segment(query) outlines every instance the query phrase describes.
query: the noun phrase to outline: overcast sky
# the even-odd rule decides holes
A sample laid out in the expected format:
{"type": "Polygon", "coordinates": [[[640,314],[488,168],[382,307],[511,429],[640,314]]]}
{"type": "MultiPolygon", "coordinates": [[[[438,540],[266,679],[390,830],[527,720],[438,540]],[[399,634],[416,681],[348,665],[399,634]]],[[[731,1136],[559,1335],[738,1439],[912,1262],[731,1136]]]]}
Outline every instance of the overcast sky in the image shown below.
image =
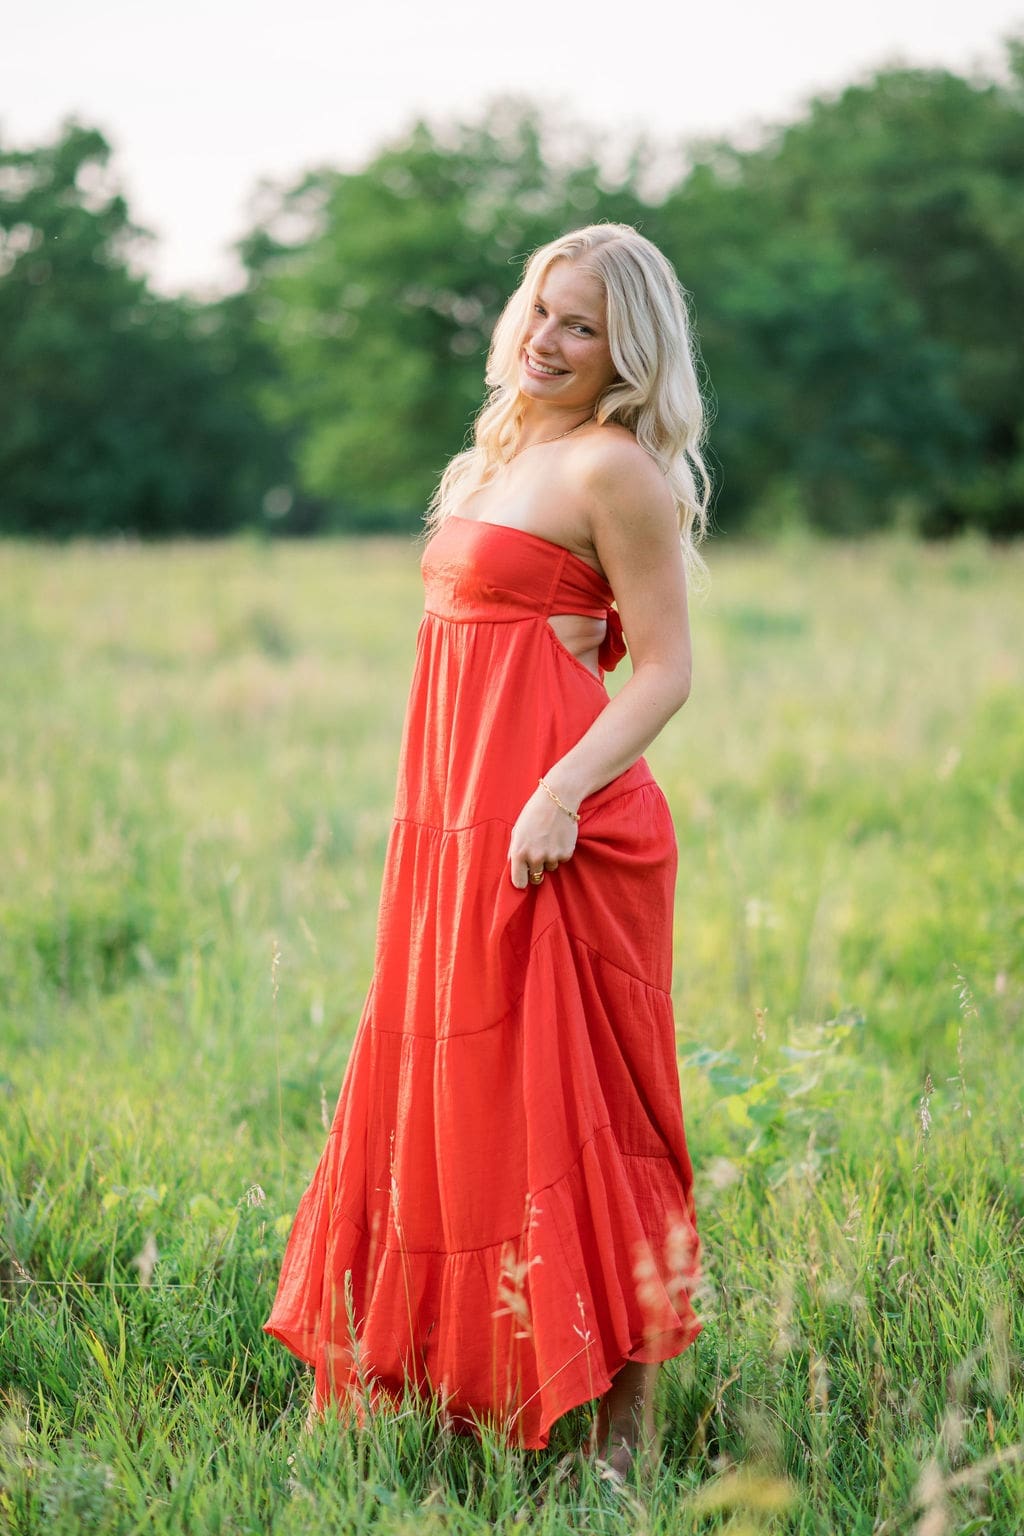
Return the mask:
{"type": "Polygon", "coordinates": [[[815,94],[830,93],[886,64],[943,65],[964,73],[998,70],[1003,36],[1024,30],[1024,0],[889,0],[834,7],[823,0],[777,0],[769,6],[710,0],[693,10],[678,0],[593,0],[589,8],[549,0],[524,0],[499,8],[481,0],[368,0],[329,7],[321,0],[182,0],[161,8],[140,0],[37,0],[5,18],[0,54],[0,143],[30,146],[53,136],[61,120],[72,113],[106,133],[134,217],[160,237],[149,264],[161,289],[213,292],[236,281],[228,244],[250,226],[247,207],[260,177],[291,180],[312,163],[356,167],[418,116],[471,118],[497,93],[514,92],[603,131],[646,132],[668,143],[707,134],[746,138],[763,125],[788,120],[815,94]]]}

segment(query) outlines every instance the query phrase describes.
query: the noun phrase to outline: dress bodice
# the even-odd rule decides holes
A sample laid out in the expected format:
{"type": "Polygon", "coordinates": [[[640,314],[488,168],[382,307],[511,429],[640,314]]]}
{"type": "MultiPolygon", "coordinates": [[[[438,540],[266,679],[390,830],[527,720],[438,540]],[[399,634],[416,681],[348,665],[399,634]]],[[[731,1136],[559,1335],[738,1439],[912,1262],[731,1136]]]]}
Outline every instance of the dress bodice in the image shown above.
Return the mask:
{"type": "Polygon", "coordinates": [[[429,542],[420,563],[426,589],[426,611],[451,622],[511,622],[538,616],[546,619],[553,614],[574,614],[605,619],[608,627],[597,658],[602,671],[612,671],[626,652],[620,617],[614,606],[614,594],[606,579],[571,551],[537,535],[509,526],[449,515],[429,542]]]}

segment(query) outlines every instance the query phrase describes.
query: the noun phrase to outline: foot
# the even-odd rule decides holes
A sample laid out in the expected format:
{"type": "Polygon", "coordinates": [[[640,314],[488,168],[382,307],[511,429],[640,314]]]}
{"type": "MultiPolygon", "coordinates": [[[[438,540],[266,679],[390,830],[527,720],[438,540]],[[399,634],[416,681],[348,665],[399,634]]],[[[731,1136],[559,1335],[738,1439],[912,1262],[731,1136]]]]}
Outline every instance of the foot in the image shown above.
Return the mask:
{"type": "Polygon", "coordinates": [[[618,1428],[601,1432],[599,1425],[594,1425],[585,1444],[585,1454],[602,1475],[612,1480],[623,1480],[628,1476],[637,1462],[638,1448],[628,1429],[618,1428]]]}
{"type": "Polygon", "coordinates": [[[605,1448],[605,1455],[595,1456],[595,1465],[601,1476],[611,1482],[623,1485],[636,1463],[637,1447],[629,1443],[625,1438],[620,1436],[616,1441],[605,1448]]]}
{"type": "Polygon", "coordinates": [[[656,1441],[639,1439],[635,1424],[614,1426],[600,1434],[596,1425],[585,1444],[585,1452],[600,1476],[612,1484],[627,1484],[635,1486],[656,1475],[660,1459],[660,1452],[656,1441]]]}
{"type": "Polygon", "coordinates": [[[648,1454],[657,1444],[654,1416],[654,1392],[659,1366],[628,1360],[614,1375],[611,1386],[600,1403],[588,1447],[589,1454],[598,1457],[609,1472],[624,1480],[646,1470],[648,1454]]]}
{"type": "Polygon", "coordinates": [[[597,1458],[594,1464],[596,1474],[603,1484],[617,1494],[627,1489],[627,1477],[603,1459],[597,1458]]]}

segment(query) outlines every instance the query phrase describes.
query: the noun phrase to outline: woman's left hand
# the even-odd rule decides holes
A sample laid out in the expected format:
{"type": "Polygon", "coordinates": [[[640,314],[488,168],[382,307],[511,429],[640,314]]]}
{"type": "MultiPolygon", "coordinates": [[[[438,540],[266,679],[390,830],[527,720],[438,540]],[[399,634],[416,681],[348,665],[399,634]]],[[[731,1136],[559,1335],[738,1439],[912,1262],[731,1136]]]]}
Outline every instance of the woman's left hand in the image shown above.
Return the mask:
{"type": "Polygon", "coordinates": [[[557,805],[543,788],[538,786],[519,814],[512,831],[508,853],[512,884],[519,889],[524,889],[530,882],[530,871],[554,870],[573,855],[578,835],[578,823],[557,805]]]}

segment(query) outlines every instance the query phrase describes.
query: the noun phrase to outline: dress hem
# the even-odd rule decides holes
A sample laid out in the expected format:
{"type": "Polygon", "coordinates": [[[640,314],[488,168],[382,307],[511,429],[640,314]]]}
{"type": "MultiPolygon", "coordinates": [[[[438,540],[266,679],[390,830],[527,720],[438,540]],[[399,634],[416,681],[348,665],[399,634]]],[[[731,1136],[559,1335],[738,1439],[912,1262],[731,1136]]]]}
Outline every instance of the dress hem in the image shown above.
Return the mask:
{"type": "MultiPolygon", "coordinates": [[[[618,1358],[610,1368],[606,1362],[604,1374],[594,1379],[592,1396],[581,1397],[566,1394],[572,1399],[545,1414],[534,1437],[519,1439],[502,1432],[501,1427],[468,1409],[453,1418],[451,1426],[457,1433],[471,1433],[479,1439],[482,1427],[491,1433],[498,1433],[511,1448],[538,1451],[548,1449],[552,1427],[567,1414],[578,1408],[599,1402],[611,1388],[614,1377],[628,1363],[663,1364],[684,1354],[696,1341],[705,1325],[695,1318],[690,1327],[680,1327],[682,1337],[665,1346],[642,1340],[633,1344],[629,1353],[618,1358]]],[[[315,1355],[302,1347],[288,1330],[264,1323],[262,1331],[274,1338],[310,1369],[315,1370],[315,1355]]],[[[356,1389],[348,1388],[341,1399],[332,1399],[314,1405],[320,1414],[341,1401],[342,1405],[354,1407],[360,1427],[366,1427],[366,1406],[356,1389]]],[[[371,1376],[367,1382],[368,1389],[384,1395],[390,1407],[398,1409],[402,1394],[389,1388],[379,1379],[371,1376]]],[[[379,1401],[372,1407],[381,1409],[379,1401]]]]}

